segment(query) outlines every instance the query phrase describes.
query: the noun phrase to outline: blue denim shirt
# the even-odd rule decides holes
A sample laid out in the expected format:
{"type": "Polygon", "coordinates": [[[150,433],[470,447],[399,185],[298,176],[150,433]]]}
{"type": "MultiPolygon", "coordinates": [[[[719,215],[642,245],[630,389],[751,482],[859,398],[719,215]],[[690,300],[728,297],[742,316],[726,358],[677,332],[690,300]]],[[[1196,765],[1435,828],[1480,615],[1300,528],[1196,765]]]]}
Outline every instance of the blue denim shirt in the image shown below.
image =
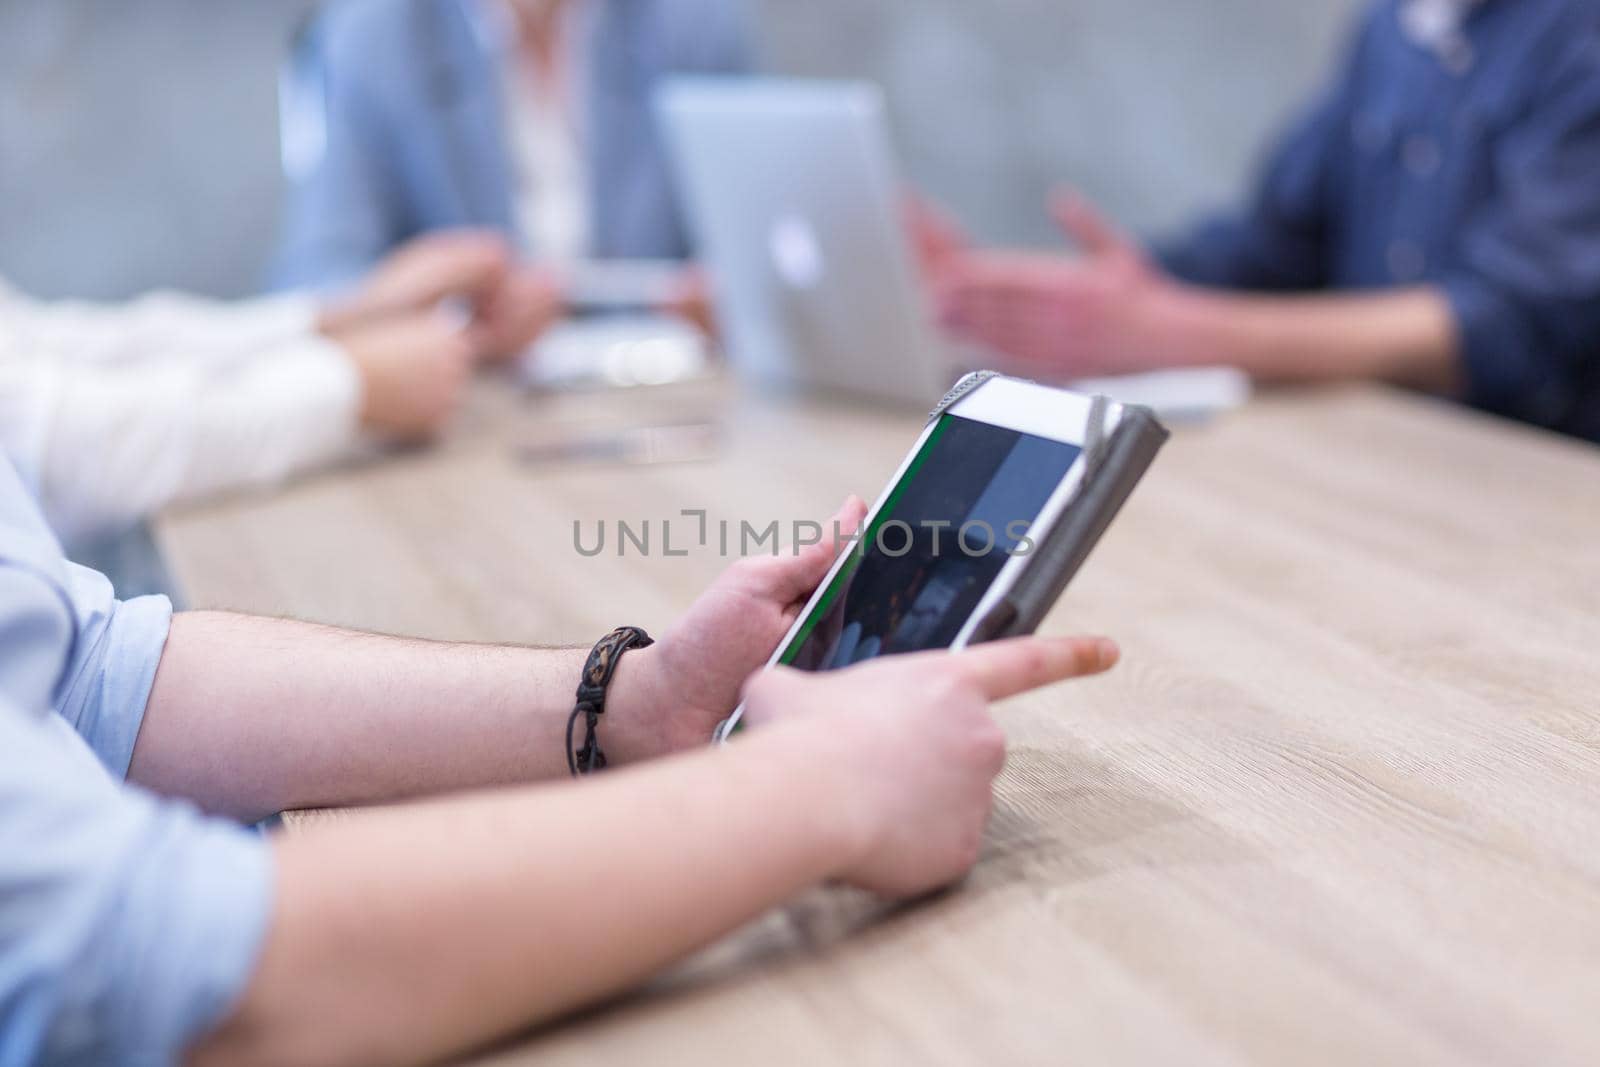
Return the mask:
{"type": "Polygon", "coordinates": [[[1469,13],[1454,48],[1428,49],[1403,31],[1398,0],[1384,0],[1365,17],[1339,77],[1277,147],[1251,206],[1242,215],[1209,221],[1161,254],[1171,272],[1195,283],[1250,290],[1375,289],[1431,283],[1446,294],[1457,318],[1469,402],[1488,410],[1600,441],[1600,6],[1586,0],[1490,0],[1469,13]]]}
{"type": "Polygon", "coordinates": [[[0,1067],[36,1064],[159,1067],[178,1062],[186,1046],[217,1023],[244,989],[266,930],[270,909],[272,869],[267,842],[249,832],[123,784],[169,627],[171,609],[164,597],[118,602],[104,577],[66,562],[10,462],[0,453],[0,1067]]]}

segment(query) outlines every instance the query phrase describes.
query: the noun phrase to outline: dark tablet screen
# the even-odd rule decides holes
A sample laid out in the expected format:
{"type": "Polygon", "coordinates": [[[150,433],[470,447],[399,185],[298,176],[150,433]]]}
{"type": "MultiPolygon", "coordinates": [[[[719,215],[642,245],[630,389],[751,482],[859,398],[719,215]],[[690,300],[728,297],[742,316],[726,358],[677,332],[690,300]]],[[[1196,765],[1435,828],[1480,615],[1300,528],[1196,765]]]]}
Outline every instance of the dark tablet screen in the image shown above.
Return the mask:
{"type": "Polygon", "coordinates": [[[833,670],[879,656],[949,647],[1009,558],[1032,550],[1028,531],[1082,451],[1077,446],[947,414],[940,418],[839,572],[780,658],[782,664],[808,670],[833,670]]]}

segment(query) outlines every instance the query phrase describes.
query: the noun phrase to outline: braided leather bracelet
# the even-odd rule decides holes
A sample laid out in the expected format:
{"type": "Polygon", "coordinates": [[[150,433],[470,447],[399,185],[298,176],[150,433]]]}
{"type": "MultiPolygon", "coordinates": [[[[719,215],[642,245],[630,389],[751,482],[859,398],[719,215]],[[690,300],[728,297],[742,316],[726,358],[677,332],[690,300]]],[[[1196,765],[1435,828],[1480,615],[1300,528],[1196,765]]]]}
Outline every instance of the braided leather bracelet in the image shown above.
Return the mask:
{"type": "Polygon", "coordinates": [[[595,645],[586,662],[577,691],[575,708],[569,717],[566,733],[566,751],[569,770],[574,778],[604,770],[608,761],[597,743],[596,729],[600,716],[604,714],[608,688],[624,653],[632,649],[650,647],[654,642],[644,630],[636,627],[624,627],[612,632],[595,645]],[[581,715],[585,718],[586,728],[584,742],[581,748],[574,749],[574,737],[576,722],[581,715]]]}

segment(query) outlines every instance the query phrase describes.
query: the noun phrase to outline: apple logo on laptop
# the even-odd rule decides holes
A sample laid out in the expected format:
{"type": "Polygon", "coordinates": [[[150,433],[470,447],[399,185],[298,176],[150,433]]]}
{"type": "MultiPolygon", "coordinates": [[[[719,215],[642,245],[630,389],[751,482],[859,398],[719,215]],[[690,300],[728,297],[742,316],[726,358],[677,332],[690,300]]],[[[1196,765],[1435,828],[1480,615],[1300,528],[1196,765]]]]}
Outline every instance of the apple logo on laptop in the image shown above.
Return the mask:
{"type": "Polygon", "coordinates": [[[796,289],[811,289],[821,282],[825,272],[825,263],[820,242],[812,225],[800,215],[785,215],[776,222],[770,236],[770,251],[778,276],[789,286],[796,289]]]}

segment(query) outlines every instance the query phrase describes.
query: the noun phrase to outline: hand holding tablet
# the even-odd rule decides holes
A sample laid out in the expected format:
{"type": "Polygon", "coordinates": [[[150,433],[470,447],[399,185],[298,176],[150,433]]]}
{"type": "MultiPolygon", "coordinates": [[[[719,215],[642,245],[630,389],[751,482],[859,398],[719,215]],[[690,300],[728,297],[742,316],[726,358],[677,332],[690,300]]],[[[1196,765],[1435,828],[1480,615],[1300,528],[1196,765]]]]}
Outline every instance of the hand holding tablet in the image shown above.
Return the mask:
{"type": "MultiPolygon", "coordinates": [[[[812,671],[836,670],[880,657],[938,649],[954,649],[1035,630],[1147,469],[1168,434],[1147,410],[986,373],[968,376],[942,404],[869,515],[853,548],[840,556],[768,664],[812,671]]],[[[717,732],[723,741],[740,727],[742,707],[717,732]]]]}

